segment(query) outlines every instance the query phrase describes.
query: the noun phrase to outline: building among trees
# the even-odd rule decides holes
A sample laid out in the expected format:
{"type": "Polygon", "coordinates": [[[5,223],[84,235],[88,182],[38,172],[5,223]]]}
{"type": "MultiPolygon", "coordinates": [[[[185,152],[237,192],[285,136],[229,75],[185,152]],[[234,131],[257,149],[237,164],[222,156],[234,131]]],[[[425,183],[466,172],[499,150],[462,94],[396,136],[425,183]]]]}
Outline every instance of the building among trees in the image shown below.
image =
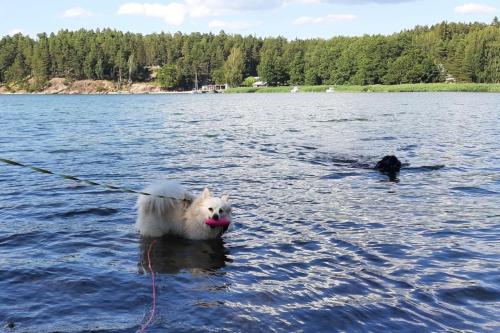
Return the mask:
{"type": "Polygon", "coordinates": [[[460,82],[500,82],[500,25],[496,17],[491,24],[475,23],[452,23],[444,22],[431,26],[420,26],[387,36],[377,35],[366,35],[358,37],[335,37],[330,39],[288,40],[282,37],[270,38],[259,38],[254,36],[228,35],[222,31],[218,34],[183,33],[163,33],[146,35],[122,32],[110,29],[96,30],[61,31],[49,35],[42,33],[35,38],[20,34],[0,38],[0,83],[23,86],[33,90],[41,89],[50,78],[60,77],[68,80],[101,79],[112,80],[121,84],[155,79],[165,88],[179,90],[192,90],[196,76],[200,85],[217,84],[241,85],[244,78],[259,76],[261,81],[271,85],[311,85],[322,84],[327,85],[352,84],[356,85],[443,82],[447,73],[460,82]],[[440,64],[447,70],[444,75],[441,69],[440,64]]]}

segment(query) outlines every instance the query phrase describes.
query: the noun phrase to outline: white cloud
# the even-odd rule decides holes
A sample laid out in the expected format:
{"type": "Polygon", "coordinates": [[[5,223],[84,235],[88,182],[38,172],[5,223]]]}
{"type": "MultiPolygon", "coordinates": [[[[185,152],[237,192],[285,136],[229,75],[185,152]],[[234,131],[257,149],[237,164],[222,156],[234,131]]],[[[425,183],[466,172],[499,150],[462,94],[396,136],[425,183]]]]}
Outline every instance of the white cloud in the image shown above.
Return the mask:
{"type": "MultiPolygon", "coordinates": [[[[172,25],[180,25],[188,18],[214,18],[223,16],[243,14],[253,11],[261,11],[277,9],[293,3],[305,5],[333,3],[358,4],[358,5],[372,3],[384,4],[409,2],[418,0],[250,0],[174,0],[178,2],[162,3],[146,3],[132,2],[121,5],[118,10],[118,14],[123,15],[141,15],[159,18],[172,25]]],[[[351,21],[357,18],[354,14],[333,14],[321,17],[301,17],[295,20],[294,24],[322,24],[341,21],[351,21]]],[[[209,27],[215,29],[244,30],[260,24],[242,21],[229,21],[217,19],[209,22],[209,27]]]]}
{"type": "Polygon", "coordinates": [[[242,13],[242,12],[267,10],[280,7],[284,2],[284,0],[255,0],[251,1],[245,0],[178,0],[178,3],[174,2],[168,4],[156,3],[126,3],[120,6],[118,10],[118,15],[143,15],[151,17],[163,18],[168,24],[177,25],[182,24],[187,16],[194,18],[199,18],[214,17],[242,13]]]}
{"type": "Polygon", "coordinates": [[[24,33],[23,29],[17,28],[13,29],[8,32],[8,35],[13,36],[20,33],[23,34],[24,34],[24,33]]]}
{"type": "Polygon", "coordinates": [[[255,22],[237,21],[234,21],[213,20],[209,22],[208,27],[211,29],[221,29],[231,31],[240,31],[247,30],[259,26],[263,23],[259,21],[255,22]]]}
{"type": "Polygon", "coordinates": [[[485,14],[494,13],[496,10],[496,8],[491,6],[482,4],[474,3],[467,3],[460,6],[455,7],[455,11],[456,13],[465,14],[485,14]]]}
{"type": "Polygon", "coordinates": [[[311,17],[305,16],[297,18],[294,22],[294,24],[299,25],[313,25],[330,23],[335,22],[348,21],[352,21],[357,19],[357,15],[347,14],[331,14],[326,16],[320,17],[311,17]]]}
{"type": "Polygon", "coordinates": [[[251,0],[253,1],[245,0],[185,0],[186,6],[187,6],[191,17],[199,17],[218,16],[249,11],[259,11],[272,9],[280,7],[284,2],[284,0],[251,0]]]}
{"type": "Polygon", "coordinates": [[[62,17],[69,18],[79,17],[92,16],[93,14],[92,12],[84,9],[80,7],[73,7],[63,12],[62,17]]]}
{"type": "Polygon", "coordinates": [[[183,23],[185,19],[186,13],[186,9],[184,4],[176,3],[174,2],[167,5],[156,3],[127,3],[121,6],[118,11],[118,15],[142,15],[159,18],[163,19],[167,24],[174,25],[179,25],[183,23]]]}

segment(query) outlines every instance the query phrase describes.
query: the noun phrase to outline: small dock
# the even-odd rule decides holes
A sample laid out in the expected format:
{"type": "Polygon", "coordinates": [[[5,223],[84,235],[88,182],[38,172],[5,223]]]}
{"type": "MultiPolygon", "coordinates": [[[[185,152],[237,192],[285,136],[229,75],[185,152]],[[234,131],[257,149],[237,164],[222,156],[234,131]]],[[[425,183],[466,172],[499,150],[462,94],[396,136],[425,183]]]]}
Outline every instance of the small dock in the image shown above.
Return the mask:
{"type": "Polygon", "coordinates": [[[215,84],[213,85],[203,85],[201,91],[203,93],[219,93],[223,92],[227,89],[227,85],[219,85],[215,84]]]}

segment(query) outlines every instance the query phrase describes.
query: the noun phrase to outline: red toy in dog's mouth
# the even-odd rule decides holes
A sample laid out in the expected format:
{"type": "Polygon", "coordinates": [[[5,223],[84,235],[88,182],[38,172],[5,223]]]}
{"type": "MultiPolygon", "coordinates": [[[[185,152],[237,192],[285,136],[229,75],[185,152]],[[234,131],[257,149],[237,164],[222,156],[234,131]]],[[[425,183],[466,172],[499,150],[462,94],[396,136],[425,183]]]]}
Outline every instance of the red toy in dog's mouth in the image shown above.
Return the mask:
{"type": "Polygon", "coordinates": [[[212,218],[209,218],[205,220],[205,224],[206,224],[212,228],[219,227],[226,227],[230,225],[230,220],[225,218],[220,218],[216,220],[212,218]]]}

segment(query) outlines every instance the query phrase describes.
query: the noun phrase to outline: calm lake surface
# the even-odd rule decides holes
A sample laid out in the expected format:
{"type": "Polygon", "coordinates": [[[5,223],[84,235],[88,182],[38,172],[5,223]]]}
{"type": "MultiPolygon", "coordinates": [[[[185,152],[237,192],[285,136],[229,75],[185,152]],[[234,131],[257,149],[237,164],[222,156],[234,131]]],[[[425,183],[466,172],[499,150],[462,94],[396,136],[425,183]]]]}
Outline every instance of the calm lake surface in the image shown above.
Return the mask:
{"type": "MultiPolygon", "coordinates": [[[[205,243],[161,238],[152,250],[152,267],[157,273],[157,313],[148,332],[416,332],[435,331],[500,332],[500,94],[448,93],[340,94],[169,95],[119,96],[0,96],[0,156],[62,173],[139,190],[156,179],[178,179],[195,193],[207,185],[217,194],[229,193],[234,206],[234,229],[220,240],[205,243]],[[406,165],[395,183],[370,168],[385,154],[396,154],[406,165]]],[[[82,184],[8,165],[0,165],[0,329],[9,332],[135,332],[146,321],[152,306],[151,279],[146,253],[150,240],[142,239],[134,229],[136,196],[82,184]]]]}

